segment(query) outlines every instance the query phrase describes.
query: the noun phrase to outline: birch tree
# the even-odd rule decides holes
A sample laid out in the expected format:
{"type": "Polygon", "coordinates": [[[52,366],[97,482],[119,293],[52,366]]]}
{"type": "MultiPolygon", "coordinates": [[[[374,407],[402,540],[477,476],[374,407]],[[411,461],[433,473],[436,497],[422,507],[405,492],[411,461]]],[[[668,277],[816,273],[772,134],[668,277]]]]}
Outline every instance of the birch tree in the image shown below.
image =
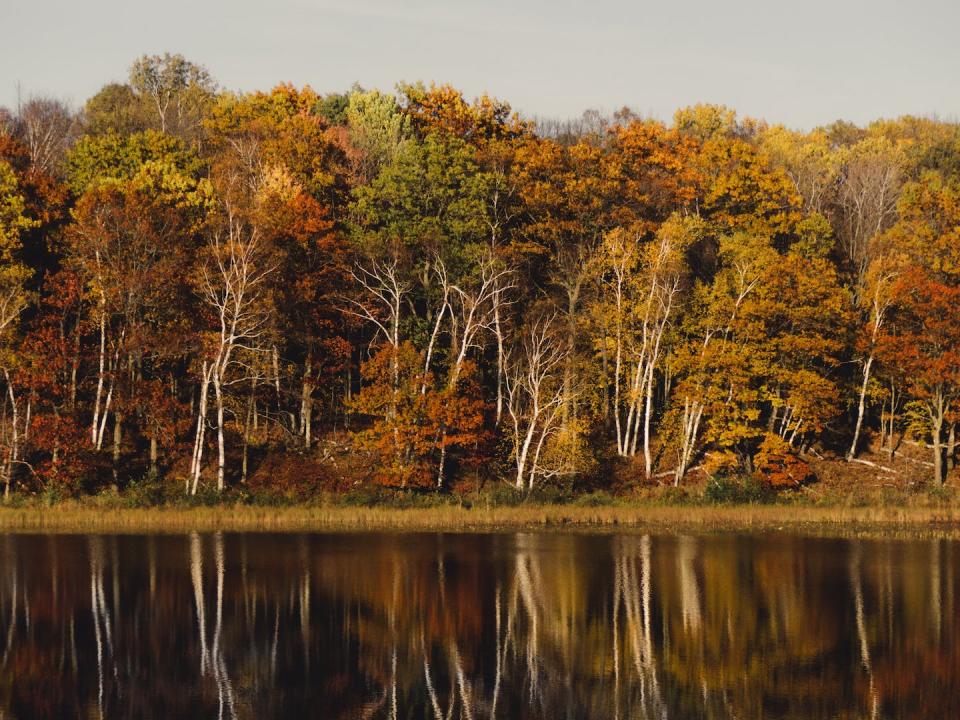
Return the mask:
{"type": "Polygon", "coordinates": [[[268,350],[267,335],[271,312],[270,299],[266,294],[268,280],[274,270],[257,228],[244,221],[230,206],[225,205],[223,223],[209,233],[205,261],[201,265],[197,292],[207,308],[211,323],[205,334],[199,376],[200,391],[191,472],[190,493],[196,494],[201,472],[209,408],[209,388],[213,386],[215,403],[217,442],[217,490],[222,491],[225,486],[226,449],[225,444],[225,394],[229,386],[249,380],[253,367],[251,356],[264,353],[268,350]]]}
{"type": "Polygon", "coordinates": [[[618,454],[623,457],[636,455],[641,436],[646,477],[650,477],[653,469],[651,432],[656,374],[666,350],[667,332],[677,313],[684,274],[683,253],[698,231],[695,222],[676,217],[665,223],[650,244],[641,244],[638,238],[620,230],[609,233],[604,242],[600,271],[606,286],[604,302],[609,308],[607,314],[612,324],[613,388],[613,412],[618,454]]]}
{"type": "Polygon", "coordinates": [[[517,490],[532,490],[538,478],[556,474],[556,469],[541,467],[541,459],[545,446],[558,429],[564,394],[562,379],[562,369],[567,350],[565,341],[558,336],[554,318],[544,317],[533,321],[511,349],[505,377],[506,407],[510,423],[508,430],[515,468],[514,484],[517,490]]]}
{"type": "Polygon", "coordinates": [[[875,258],[868,269],[864,281],[864,291],[860,296],[861,309],[866,311],[868,319],[859,342],[862,354],[862,379],[857,406],[857,414],[850,447],[845,455],[848,462],[857,456],[859,440],[865,413],[867,396],[875,359],[877,342],[894,300],[892,292],[904,262],[891,251],[875,258]]]}
{"type": "Polygon", "coordinates": [[[16,349],[19,319],[30,301],[26,285],[31,273],[21,258],[22,247],[19,235],[35,224],[25,215],[25,202],[18,186],[18,180],[9,164],[0,159],[0,365],[4,389],[2,402],[3,412],[0,422],[0,439],[6,451],[1,466],[5,497],[9,495],[14,469],[20,461],[21,441],[26,429],[21,400],[18,396],[11,372],[18,364],[16,349]],[[7,408],[10,416],[7,422],[7,408]]]}

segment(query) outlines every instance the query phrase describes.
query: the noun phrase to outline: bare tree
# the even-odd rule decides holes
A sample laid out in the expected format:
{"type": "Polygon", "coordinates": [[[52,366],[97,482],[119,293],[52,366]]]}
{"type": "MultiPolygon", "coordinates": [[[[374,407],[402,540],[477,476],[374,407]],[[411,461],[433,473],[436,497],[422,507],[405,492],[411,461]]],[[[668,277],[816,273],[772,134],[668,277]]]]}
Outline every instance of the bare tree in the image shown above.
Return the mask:
{"type": "Polygon", "coordinates": [[[867,139],[850,148],[843,164],[838,188],[836,225],[840,244],[853,273],[855,295],[859,296],[871,260],[871,240],[889,227],[896,218],[896,205],[903,179],[902,159],[898,151],[887,141],[867,139]]]}
{"type": "Polygon", "coordinates": [[[130,72],[130,83],[135,92],[151,105],[156,115],[158,127],[162,132],[174,132],[182,135],[191,133],[199,124],[204,109],[216,90],[216,85],[205,68],[189,61],[181,55],[165,53],[164,55],[144,56],[133,63],[130,72]]]}
{"type": "Polygon", "coordinates": [[[66,104],[56,99],[44,97],[34,97],[20,105],[16,124],[17,134],[28,150],[32,167],[42,172],[52,175],[58,175],[65,155],[76,134],[75,116],[66,104]]]}

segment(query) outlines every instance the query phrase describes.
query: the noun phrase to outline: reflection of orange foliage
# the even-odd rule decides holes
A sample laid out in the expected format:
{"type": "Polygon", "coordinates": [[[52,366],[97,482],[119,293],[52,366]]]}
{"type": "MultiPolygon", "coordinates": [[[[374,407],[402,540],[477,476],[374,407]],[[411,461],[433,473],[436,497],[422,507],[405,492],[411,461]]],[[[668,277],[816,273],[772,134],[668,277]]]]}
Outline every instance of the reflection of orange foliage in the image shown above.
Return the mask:
{"type": "Polygon", "coordinates": [[[773,487],[794,487],[811,478],[813,474],[809,464],[798,457],[791,446],[777,435],[767,434],[759,447],[754,459],[756,471],[761,480],[773,487]]]}

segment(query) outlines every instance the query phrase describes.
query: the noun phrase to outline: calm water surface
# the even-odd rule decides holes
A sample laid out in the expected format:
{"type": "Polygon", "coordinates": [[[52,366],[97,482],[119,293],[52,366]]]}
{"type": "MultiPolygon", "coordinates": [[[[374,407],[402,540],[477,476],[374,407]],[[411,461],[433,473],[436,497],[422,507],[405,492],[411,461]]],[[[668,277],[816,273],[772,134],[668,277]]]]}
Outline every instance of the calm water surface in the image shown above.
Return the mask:
{"type": "Polygon", "coordinates": [[[290,535],[237,534],[141,536],[0,536],[0,718],[457,718],[483,720],[490,718],[960,718],[960,546],[948,541],[847,541],[789,537],[518,534],[476,535],[396,534],[290,535]]]}

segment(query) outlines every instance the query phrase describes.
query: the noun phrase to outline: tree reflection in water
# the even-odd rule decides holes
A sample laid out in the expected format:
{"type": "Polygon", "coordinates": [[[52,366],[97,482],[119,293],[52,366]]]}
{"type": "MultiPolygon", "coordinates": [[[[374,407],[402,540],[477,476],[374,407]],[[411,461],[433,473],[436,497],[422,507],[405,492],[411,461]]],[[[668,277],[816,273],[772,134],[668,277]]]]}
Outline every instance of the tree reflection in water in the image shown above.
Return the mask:
{"type": "Polygon", "coordinates": [[[960,716],[960,640],[955,616],[957,545],[946,541],[841,541],[785,536],[686,536],[537,534],[439,535],[411,534],[287,535],[193,533],[187,536],[5,536],[0,557],[0,717],[410,718],[481,720],[522,718],[940,718],[960,716]]]}

